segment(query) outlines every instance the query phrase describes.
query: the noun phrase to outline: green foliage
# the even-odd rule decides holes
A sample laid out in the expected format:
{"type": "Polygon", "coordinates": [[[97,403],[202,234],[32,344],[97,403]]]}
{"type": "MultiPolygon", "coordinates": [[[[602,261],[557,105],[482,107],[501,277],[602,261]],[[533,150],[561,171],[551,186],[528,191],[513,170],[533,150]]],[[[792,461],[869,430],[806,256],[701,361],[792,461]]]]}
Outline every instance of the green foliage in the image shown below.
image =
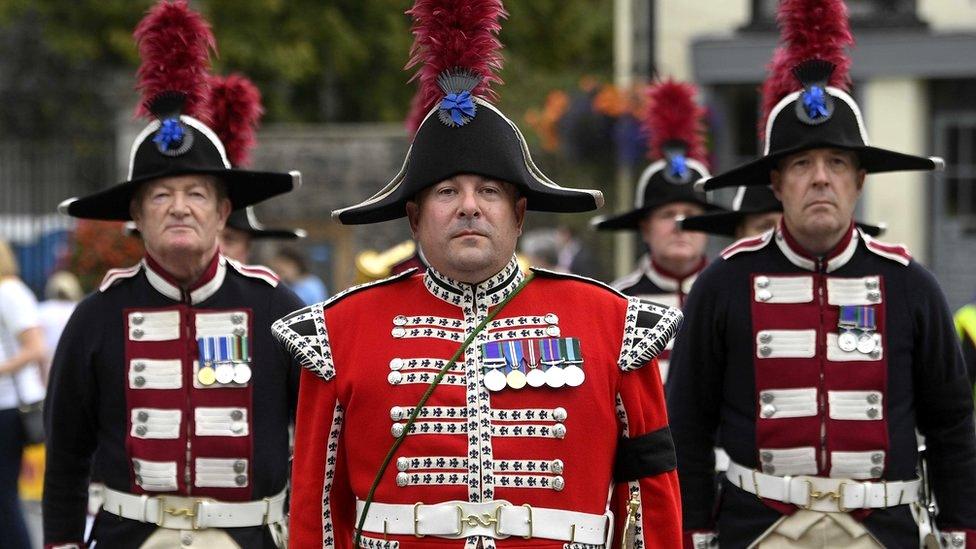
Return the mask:
{"type": "MultiPolygon", "coordinates": [[[[335,122],[368,121],[398,122],[405,117],[415,87],[406,84],[411,75],[403,71],[411,42],[408,0],[197,0],[190,3],[211,21],[218,41],[219,56],[214,60],[217,72],[239,71],[252,78],[263,92],[268,121],[335,122]]],[[[147,0],[0,0],[0,72],[17,72],[18,78],[0,80],[0,93],[7,100],[27,101],[20,118],[30,117],[30,130],[38,134],[64,129],[65,120],[87,132],[98,133],[107,127],[121,99],[127,97],[138,58],[130,33],[153,1],[147,0]],[[110,84],[124,89],[106,89],[110,84]]],[[[502,32],[506,62],[500,93],[502,108],[519,118],[529,106],[540,104],[550,89],[572,87],[584,73],[608,77],[611,64],[612,0],[509,0],[507,7],[510,13],[502,32]]],[[[11,127],[6,122],[1,131],[25,130],[25,120],[11,127]]]]}

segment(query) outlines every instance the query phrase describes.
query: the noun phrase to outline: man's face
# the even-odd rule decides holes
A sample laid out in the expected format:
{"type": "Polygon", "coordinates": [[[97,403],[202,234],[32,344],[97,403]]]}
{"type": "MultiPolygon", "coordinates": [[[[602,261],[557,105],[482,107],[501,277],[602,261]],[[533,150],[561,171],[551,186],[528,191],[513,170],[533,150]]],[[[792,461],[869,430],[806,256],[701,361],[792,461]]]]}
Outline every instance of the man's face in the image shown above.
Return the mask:
{"type": "Polygon", "coordinates": [[[653,258],[662,263],[675,262],[687,262],[700,257],[704,254],[707,241],[707,234],[700,232],[681,231],[678,227],[675,218],[682,217],[690,217],[703,214],[704,210],[700,205],[689,202],[674,202],[657,207],[644,217],[639,224],[640,232],[643,240],[650,250],[653,258]]]}
{"type": "Polygon", "coordinates": [[[743,219],[736,229],[735,237],[739,239],[758,235],[776,227],[783,214],[777,211],[745,215],[743,219]]]}
{"type": "Polygon", "coordinates": [[[247,263],[250,252],[251,241],[251,237],[247,232],[239,230],[227,225],[219,234],[219,244],[222,254],[230,258],[243,263],[247,263]]]}
{"type": "Polygon", "coordinates": [[[147,251],[157,257],[176,253],[196,255],[207,255],[215,252],[217,235],[224,226],[231,209],[230,200],[218,197],[216,180],[212,176],[200,175],[182,175],[157,179],[146,183],[133,200],[130,209],[133,219],[143,238],[147,251]]]}
{"type": "Polygon", "coordinates": [[[521,233],[526,207],[526,198],[517,198],[515,185],[468,174],[460,174],[421,191],[415,200],[407,203],[407,213],[413,235],[424,251],[425,256],[431,266],[449,276],[465,282],[474,283],[484,280],[502,269],[514,254],[518,237],[521,233]]]}
{"type": "Polygon", "coordinates": [[[857,200],[860,196],[866,172],[859,168],[856,155],[852,152],[839,149],[821,148],[793,154],[781,160],[777,169],[770,172],[773,192],[784,205],[784,218],[790,230],[811,235],[826,235],[841,231],[850,225],[857,200]]]}

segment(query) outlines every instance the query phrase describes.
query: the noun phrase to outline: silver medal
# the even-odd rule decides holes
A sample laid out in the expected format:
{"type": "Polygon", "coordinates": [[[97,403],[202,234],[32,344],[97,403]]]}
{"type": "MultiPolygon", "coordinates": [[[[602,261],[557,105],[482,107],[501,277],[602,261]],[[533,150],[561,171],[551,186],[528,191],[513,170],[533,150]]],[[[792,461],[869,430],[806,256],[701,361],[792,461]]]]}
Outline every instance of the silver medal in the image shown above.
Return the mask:
{"type": "Polygon", "coordinates": [[[245,384],[252,378],[252,371],[248,364],[244,363],[239,363],[234,366],[233,382],[239,384],[245,384]]]}
{"type": "Polygon", "coordinates": [[[851,352],[858,348],[858,339],[853,332],[845,331],[838,336],[838,345],[840,349],[846,352],[851,352]]]}
{"type": "Polygon", "coordinates": [[[231,383],[234,379],[234,368],[232,364],[228,363],[219,363],[215,369],[215,373],[216,381],[221,384],[226,384],[231,383]]]}
{"type": "Polygon", "coordinates": [[[542,368],[531,368],[526,376],[526,381],[529,386],[537,388],[542,386],[546,384],[546,375],[542,368]]]}
{"type": "Polygon", "coordinates": [[[573,387],[577,387],[582,384],[585,378],[584,371],[579,367],[575,365],[572,365],[564,368],[565,380],[566,385],[573,387]]]}
{"type": "Polygon", "coordinates": [[[506,375],[497,369],[492,369],[485,373],[484,378],[484,386],[491,391],[499,391],[505,388],[507,384],[506,375]]]}
{"type": "Polygon", "coordinates": [[[869,354],[876,348],[877,344],[873,334],[868,333],[862,335],[858,338],[856,347],[859,352],[863,354],[869,354]]]}
{"type": "Polygon", "coordinates": [[[566,377],[562,367],[552,366],[545,372],[546,380],[546,385],[552,388],[558,388],[563,386],[566,381],[566,377]]]}

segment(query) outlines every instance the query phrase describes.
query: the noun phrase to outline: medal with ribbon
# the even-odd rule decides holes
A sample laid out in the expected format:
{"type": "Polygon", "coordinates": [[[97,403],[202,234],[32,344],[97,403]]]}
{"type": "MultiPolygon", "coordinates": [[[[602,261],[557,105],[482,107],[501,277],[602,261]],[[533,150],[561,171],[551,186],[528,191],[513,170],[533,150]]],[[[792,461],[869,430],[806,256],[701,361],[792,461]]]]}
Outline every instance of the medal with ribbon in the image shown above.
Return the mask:
{"type": "Polygon", "coordinates": [[[555,389],[564,386],[576,387],[583,383],[585,376],[582,367],[583,362],[578,338],[543,338],[489,342],[481,346],[483,365],[483,382],[490,391],[499,391],[506,387],[519,390],[527,385],[536,388],[545,385],[555,389]]]}
{"type": "Polygon", "coordinates": [[[252,373],[249,363],[249,343],[248,336],[228,335],[226,336],[206,336],[197,338],[200,367],[197,373],[197,381],[204,386],[210,386],[216,383],[223,385],[232,383],[245,384],[250,380],[252,373]]]}
{"type": "Polygon", "coordinates": [[[857,325],[857,306],[840,306],[840,311],[838,323],[838,327],[840,331],[838,338],[838,345],[840,349],[846,352],[853,352],[857,347],[857,335],[855,332],[857,325]]]}
{"type": "Polygon", "coordinates": [[[838,324],[840,331],[838,338],[838,346],[845,352],[857,351],[863,354],[871,354],[878,346],[878,334],[876,334],[876,313],[874,308],[868,304],[862,306],[841,306],[838,324]]]}

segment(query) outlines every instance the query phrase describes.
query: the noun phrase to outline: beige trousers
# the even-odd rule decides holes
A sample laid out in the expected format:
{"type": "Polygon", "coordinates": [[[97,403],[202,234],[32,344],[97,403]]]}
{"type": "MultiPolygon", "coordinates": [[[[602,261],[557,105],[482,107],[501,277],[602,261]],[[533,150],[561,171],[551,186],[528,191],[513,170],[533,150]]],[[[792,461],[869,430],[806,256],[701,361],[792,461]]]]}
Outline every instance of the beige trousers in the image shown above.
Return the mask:
{"type": "Polygon", "coordinates": [[[878,549],[883,547],[868,531],[863,525],[845,513],[827,513],[804,510],[800,510],[792,515],[782,517],[759,539],[750,546],[751,548],[770,549],[800,548],[805,549],[878,549]]]}

